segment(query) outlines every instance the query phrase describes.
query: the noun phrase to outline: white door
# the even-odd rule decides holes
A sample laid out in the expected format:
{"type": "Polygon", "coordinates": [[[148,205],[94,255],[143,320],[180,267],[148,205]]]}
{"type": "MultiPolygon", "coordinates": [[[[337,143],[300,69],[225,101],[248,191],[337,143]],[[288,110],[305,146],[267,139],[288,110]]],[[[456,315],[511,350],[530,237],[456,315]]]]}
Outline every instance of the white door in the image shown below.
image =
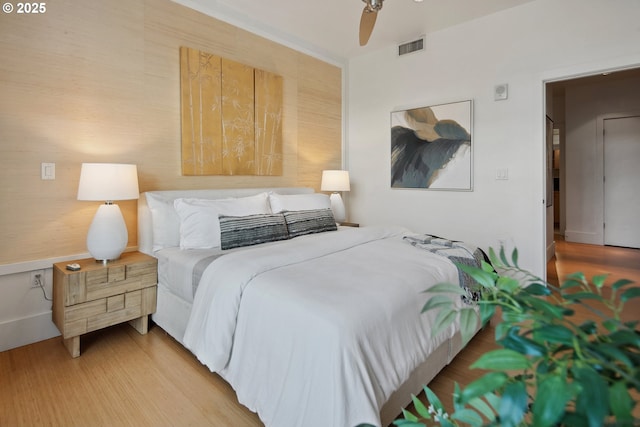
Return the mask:
{"type": "Polygon", "coordinates": [[[640,116],[604,119],[604,219],[605,223],[604,234],[604,241],[605,245],[621,246],[635,248],[640,248],[640,116]]]}

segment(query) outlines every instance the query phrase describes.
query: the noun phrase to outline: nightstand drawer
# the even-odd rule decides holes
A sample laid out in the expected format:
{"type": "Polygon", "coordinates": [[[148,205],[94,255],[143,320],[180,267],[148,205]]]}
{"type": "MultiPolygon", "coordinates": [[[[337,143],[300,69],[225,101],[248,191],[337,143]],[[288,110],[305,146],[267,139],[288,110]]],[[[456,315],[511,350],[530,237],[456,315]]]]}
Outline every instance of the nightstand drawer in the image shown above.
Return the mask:
{"type": "Polygon", "coordinates": [[[156,286],[138,290],[74,305],[65,310],[64,317],[64,338],[68,338],[134,319],[156,312],[156,286]]]}
{"type": "Polygon", "coordinates": [[[68,277],[67,286],[64,303],[65,306],[71,306],[77,304],[95,300],[122,293],[129,292],[147,287],[157,283],[157,273],[156,260],[132,265],[115,265],[95,270],[81,271],[68,277]]]}

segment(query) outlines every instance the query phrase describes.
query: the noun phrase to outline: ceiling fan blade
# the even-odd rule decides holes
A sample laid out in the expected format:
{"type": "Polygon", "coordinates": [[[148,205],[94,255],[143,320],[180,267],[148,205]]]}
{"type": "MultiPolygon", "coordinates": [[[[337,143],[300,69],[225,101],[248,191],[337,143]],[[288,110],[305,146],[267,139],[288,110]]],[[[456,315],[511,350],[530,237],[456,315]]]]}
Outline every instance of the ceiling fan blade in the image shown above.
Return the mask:
{"type": "Polygon", "coordinates": [[[373,30],[377,17],[377,11],[369,9],[371,7],[366,6],[363,11],[361,16],[359,32],[359,42],[360,46],[365,46],[369,39],[373,30]]]}

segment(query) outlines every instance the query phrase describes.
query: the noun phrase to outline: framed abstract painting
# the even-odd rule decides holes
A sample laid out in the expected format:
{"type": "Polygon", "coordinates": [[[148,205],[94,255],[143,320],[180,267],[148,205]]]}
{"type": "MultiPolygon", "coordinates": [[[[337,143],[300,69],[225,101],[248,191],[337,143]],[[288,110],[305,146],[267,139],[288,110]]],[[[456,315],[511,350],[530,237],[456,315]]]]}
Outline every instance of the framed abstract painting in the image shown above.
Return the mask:
{"type": "Polygon", "coordinates": [[[411,188],[441,190],[473,191],[472,122],[472,100],[450,103],[391,112],[391,188],[411,188]]]}

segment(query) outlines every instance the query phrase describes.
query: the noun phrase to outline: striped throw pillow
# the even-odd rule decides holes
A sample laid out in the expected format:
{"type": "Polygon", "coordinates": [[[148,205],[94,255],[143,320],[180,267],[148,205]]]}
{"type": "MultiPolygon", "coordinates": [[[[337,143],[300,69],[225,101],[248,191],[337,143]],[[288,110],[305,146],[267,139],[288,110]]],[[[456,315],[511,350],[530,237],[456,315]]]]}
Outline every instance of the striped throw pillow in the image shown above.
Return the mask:
{"type": "Polygon", "coordinates": [[[255,214],[257,215],[239,216],[226,216],[220,215],[219,219],[221,234],[221,249],[229,249],[238,247],[247,246],[268,242],[289,239],[285,217],[281,214],[255,214]]]}
{"type": "Polygon", "coordinates": [[[336,222],[331,209],[318,209],[314,210],[288,211],[283,213],[285,218],[290,238],[308,234],[318,233],[337,230],[336,222]]]}

